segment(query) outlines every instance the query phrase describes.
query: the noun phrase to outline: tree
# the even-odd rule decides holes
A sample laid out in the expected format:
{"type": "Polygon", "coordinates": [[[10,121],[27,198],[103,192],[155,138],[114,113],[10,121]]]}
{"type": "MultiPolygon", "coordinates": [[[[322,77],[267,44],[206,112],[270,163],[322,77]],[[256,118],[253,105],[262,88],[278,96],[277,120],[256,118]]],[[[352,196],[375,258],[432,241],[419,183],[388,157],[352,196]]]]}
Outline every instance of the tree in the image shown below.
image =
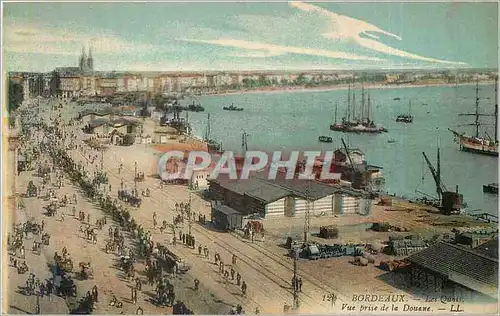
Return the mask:
{"type": "Polygon", "coordinates": [[[22,103],[24,99],[24,89],[22,84],[9,80],[8,89],[8,111],[11,112],[17,109],[22,103]]]}
{"type": "Polygon", "coordinates": [[[304,75],[305,74],[301,74],[296,78],[295,83],[300,85],[305,84],[306,79],[304,75]]]}

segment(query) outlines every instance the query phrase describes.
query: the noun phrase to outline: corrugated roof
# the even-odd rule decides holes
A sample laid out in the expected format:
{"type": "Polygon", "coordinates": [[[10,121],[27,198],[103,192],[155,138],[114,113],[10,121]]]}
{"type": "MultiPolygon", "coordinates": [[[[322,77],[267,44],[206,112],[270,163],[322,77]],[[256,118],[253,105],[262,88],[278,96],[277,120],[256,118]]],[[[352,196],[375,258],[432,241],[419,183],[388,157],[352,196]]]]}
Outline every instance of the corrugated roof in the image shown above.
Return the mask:
{"type": "Polygon", "coordinates": [[[311,180],[291,179],[286,179],[284,174],[278,174],[275,180],[269,180],[267,176],[267,172],[263,173],[259,173],[255,174],[256,177],[264,181],[280,187],[287,190],[295,195],[306,198],[306,189],[308,189],[308,195],[310,199],[315,200],[334,194],[338,191],[335,187],[320,183],[311,180]]]}
{"type": "MultiPolygon", "coordinates": [[[[408,258],[410,262],[421,266],[427,269],[438,273],[447,277],[456,274],[465,276],[483,284],[490,286],[498,287],[498,260],[483,255],[477,252],[455,245],[443,242],[440,242],[430,247],[412,255],[408,258]]],[[[461,284],[465,286],[470,287],[468,284],[461,284]]]]}
{"type": "Polygon", "coordinates": [[[238,214],[242,214],[228,206],[227,205],[214,203],[213,205],[212,203],[212,207],[217,210],[226,215],[238,214]]]}
{"type": "Polygon", "coordinates": [[[291,194],[289,191],[282,188],[270,185],[264,184],[257,188],[246,193],[246,195],[259,199],[266,203],[271,203],[287,196],[290,196],[291,194]]]}
{"type": "Polygon", "coordinates": [[[108,120],[104,118],[97,118],[99,119],[95,119],[89,122],[89,126],[92,128],[95,128],[104,125],[108,124],[108,120]]]}

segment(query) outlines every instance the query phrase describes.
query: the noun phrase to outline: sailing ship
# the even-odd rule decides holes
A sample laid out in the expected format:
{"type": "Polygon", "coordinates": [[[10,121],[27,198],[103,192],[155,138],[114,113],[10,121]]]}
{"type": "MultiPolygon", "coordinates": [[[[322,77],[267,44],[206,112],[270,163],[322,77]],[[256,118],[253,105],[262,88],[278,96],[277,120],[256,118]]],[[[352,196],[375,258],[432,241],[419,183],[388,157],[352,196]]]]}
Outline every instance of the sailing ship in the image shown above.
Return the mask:
{"type": "Polygon", "coordinates": [[[475,116],[475,121],[471,125],[475,126],[475,135],[471,136],[453,130],[448,128],[455,136],[455,140],[460,144],[460,150],[480,154],[494,156],[498,156],[498,110],[497,87],[497,77],[495,80],[495,99],[494,114],[483,114],[479,112],[479,87],[477,81],[476,88],[476,105],[475,113],[471,113],[459,114],[459,116],[475,116]],[[479,128],[481,126],[480,117],[483,116],[494,116],[495,120],[494,128],[495,128],[494,140],[485,132],[486,137],[480,135],[479,128]]]}
{"type": "Polygon", "coordinates": [[[223,110],[232,111],[243,111],[243,108],[239,108],[234,106],[234,104],[232,104],[229,106],[223,107],[223,110]]]}
{"type": "Polygon", "coordinates": [[[413,122],[413,117],[411,114],[411,99],[409,102],[409,108],[408,113],[404,114],[397,115],[396,122],[411,123],[413,122]]]}
{"type": "Polygon", "coordinates": [[[361,93],[362,101],[358,112],[356,112],[357,109],[354,89],[352,89],[352,103],[351,100],[351,85],[349,85],[348,92],[348,101],[346,111],[346,116],[342,118],[341,122],[337,122],[337,107],[336,105],[334,123],[330,125],[330,130],[337,131],[355,133],[377,133],[388,132],[383,126],[377,125],[374,122],[370,117],[371,113],[371,99],[369,93],[367,96],[367,102],[365,102],[366,96],[363,87],[361,93]]]}
{"type": "Polygon", "coordinates": [[[211,130],[210,121],[210,115],[208,112],[207,119],[207,124],[205,133],[204,137],[204,141],[207,145],[209,154],[210,153],[218,153],[222,152],[222,144],[211,138],[210,137],[211,130]]]}

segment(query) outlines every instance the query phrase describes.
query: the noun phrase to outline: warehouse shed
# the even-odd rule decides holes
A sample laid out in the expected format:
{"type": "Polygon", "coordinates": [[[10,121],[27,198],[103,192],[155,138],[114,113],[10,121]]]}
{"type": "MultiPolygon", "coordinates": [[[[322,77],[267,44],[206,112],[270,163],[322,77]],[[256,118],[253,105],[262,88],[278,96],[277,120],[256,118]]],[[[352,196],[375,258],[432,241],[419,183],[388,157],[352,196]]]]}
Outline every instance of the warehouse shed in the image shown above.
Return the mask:
{"type": "Polygon", "coordinates": [[[411,264],[409,274],[410,287],[420,287],[430,293],[435,292],[445,294],[454,297],[459,297],[472,301],[481,299],[498,299],[498,257],[487,255],[484,252],[472,250],[462,246],[440,242],[426,249],[411,255],[408,259],[411,264]]]}
{"type": "Polygon", "coordinates": [[[304,216],[307,211],[307,196],[309,199],[309,213],[315,215],[326,215],[355,213],[359,214],[369,212],[370,199],[362,203],[360,194],[350,192],[334,186],[307,180],[288,180],[282,179],[270,180],[264,175],[259,174],[244,180],[231,180],[225,175],[221,175],[216,179],[209,180],[209,195],[212,200],[219,201],[245,215],[257,213],[262,217],[283,217],[304,216]],[[351,204],[341,202],[349,198],[352,199],[351,204]],[[358,196],[348,195],[353,194],[358,196]]]}

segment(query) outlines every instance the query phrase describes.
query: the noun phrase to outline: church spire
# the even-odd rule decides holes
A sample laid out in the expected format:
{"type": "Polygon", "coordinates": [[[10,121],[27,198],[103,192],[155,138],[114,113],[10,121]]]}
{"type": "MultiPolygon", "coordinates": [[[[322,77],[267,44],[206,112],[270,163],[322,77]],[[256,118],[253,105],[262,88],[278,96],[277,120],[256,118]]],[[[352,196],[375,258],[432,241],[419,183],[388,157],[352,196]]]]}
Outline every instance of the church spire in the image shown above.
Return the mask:
{"type": "Polygon", "coordinates": [[[87,68],[87,57],[85,51],[85,47],[86,46],[82,45],[82,54],[81,54],[79,63],[80,71],[85,72],[87,68]]]}
{"type": "Polygon", "coordinates": [[[87,67],[88,71],[92,72],[93,70],[93,63],[92,50],[92,46],[90,46],[89,49],[89,53],[87,61],[87,67]]]}

